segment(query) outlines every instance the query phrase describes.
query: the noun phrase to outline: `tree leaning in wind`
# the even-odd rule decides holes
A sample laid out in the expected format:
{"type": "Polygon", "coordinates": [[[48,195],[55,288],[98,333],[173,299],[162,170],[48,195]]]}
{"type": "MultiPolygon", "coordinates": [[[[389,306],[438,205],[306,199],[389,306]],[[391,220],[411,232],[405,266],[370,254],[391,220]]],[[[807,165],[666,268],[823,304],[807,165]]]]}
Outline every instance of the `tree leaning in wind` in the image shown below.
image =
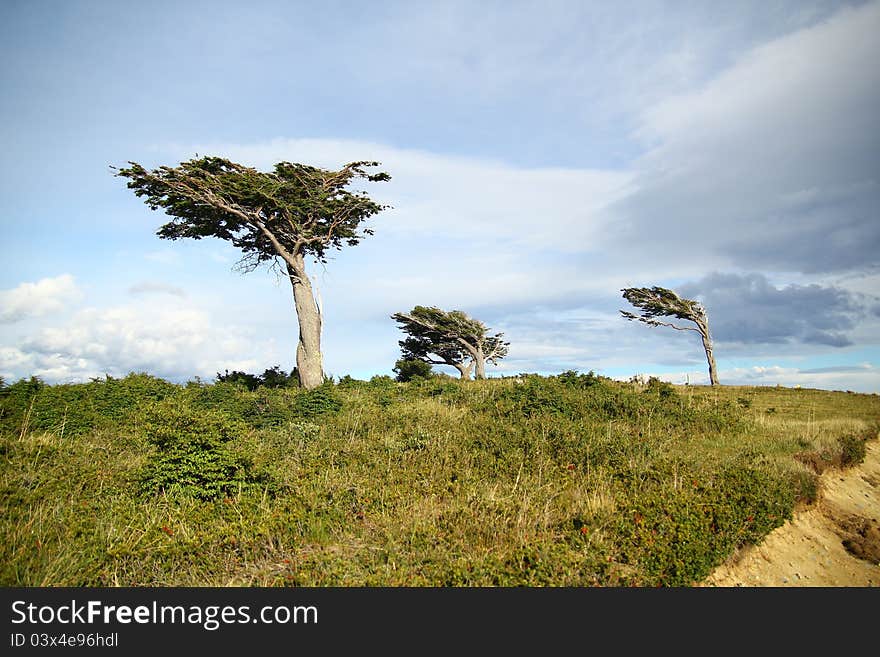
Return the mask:
{"type": "Polygon", "coordinates": [[[296,361],[300,385],[308,389],[322,385],[324,378],[321,345],[322,320],[321,309],[315,298],[305,264],[307,256],[324,263],[328,250],[357,245],[364,236],[374,234],[370,228],[360,228],[363,221],[387,207],[371,200],[365,192],[347,189],[356,178],[374,182],[390,180],[388,173],[368,171],[379,162],[358,161],[350,163],[336,171],[290,162],[277,163],[272,172],[262,172],[220,157],[202,157],[183,162],[177,167],[162,166],[151,171],[134,162],[114,174],[129,179],[127,186],[153,210],[162,209],[173,218],[156,232],[160,238],[169,239],[216,237],[230,242],[244,253],[238,265],[244,271],[252,271],[265,262],[276,265],[287,274],[292,286],[299,331],[296,361]]]}
{"type": "Polygon", "coordinates": [[[502,340],[503,333],[487,336],[488,328],[481,322],[471,318],[460,310],[444,311],[435,307],[416,306],[409,313],[397,313],[391,316],[410,337],[399,342],[405,359],[420,359],[428,363],[450,365],[459,370],[462,379],[468,379],[475,368],[475,379],[485,379],[485,363],[490,362],[497,365],[497,361],[507,355],[509,343],[502,340]]]}
{"type": "Polygon", "coordinates": [[[708,363],[710,384],[714,385],[718,384],[713,348],[705,309],[698,301],[680,298],[674,291],[657,286],[649,288],[627,288],[622,290],[624,298],[636,307],[642,309],[642,313],[638,315],[621,309],[622,316],[628,320],[636,320],[652,326],[666,326],[682,331],[693,331],[700,334],[708,363]],[[677,325],[673,323],[660,321],[657,317],[672,317],[693,322],[695,327],[677,325]]]}

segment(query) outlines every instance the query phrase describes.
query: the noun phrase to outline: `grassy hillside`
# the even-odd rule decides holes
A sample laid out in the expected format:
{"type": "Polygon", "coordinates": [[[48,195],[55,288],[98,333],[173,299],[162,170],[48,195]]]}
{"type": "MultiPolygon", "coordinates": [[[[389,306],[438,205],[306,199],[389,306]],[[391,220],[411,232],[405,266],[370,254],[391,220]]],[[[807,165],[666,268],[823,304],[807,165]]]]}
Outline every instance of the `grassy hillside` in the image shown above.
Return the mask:
{"type": "Polygon", "coordinates": [[[796,505],[815,498],[817,472],[829,466],[861,461],[865,440],[876,436],[880,396],[782,388],[680,387],[654,381],[642,386],[571,372],[557,376],[465,382],[440,378],[402,384],[383,376],[364,383],[347,378],[310,392],[288,388],[247,390],[232,383],[174,385],[142,374],[79,385],[44,386],[38,381],[23,381],[0,388],[0,513],[0,585],[178,585],[683,586],[700,580],[744,542],[755,542],[789,517],[796,505]]]}

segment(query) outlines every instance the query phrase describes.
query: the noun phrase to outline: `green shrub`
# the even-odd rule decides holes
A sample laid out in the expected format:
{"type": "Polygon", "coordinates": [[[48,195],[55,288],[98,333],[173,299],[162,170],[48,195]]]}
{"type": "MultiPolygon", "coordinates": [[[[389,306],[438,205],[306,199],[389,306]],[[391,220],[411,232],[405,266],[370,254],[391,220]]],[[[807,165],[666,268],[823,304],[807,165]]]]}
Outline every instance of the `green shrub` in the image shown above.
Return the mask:
{"type": "Polygon", "coordinates": [[[867,436],[862,436],[851,434],[847,434],[838,438],[841,451],[840,461],[842,466],[847,466],[857,464],[862,462],[866,455],[866,440],[867,436]]]}
{"type": "Polygon", "coordinates": [[[112,424],[126,421],[134,412],[148,404],[166,399],[179,393],[180,387],[162,379],[145,373],[130,373],[125,377],[118,379],[108,376],[103,380],[93,380],[87,387],[97,412],[112,424]]]}
{"type": "Polygon", "coordinates": [[[289,374],[285,374],[278,365],[267,369],[266,368],[260,378],[260,385],[270,388],[299,387],[299,382],[298,375],[296,366],[289,374]]]}
{"type": "Polygon", "coordinates": [[[170,497],[193,497],[205,500],[231,495],[255,484],[265,483],[262,478],[249,471],[249,463],[229,450],[229,442],[243,436],[247,429],[244,424],[219,411],[195,410],[178,401],[157,404],[145,411],[142,426],[148,440],[156,449],[140,473],[140,493],[152,495],[160,492],[170,497]]]}
{"type": "MultiPolygon", "coordinates": [[[[815,473],[820,474],[830,467],[849,467],[862,462],[866,455],[866,441],[876,435],[876,427],[871,427],[861,434],[848,433],[837,438],[837,449],[827,447],[819,451],[807,451],[794,454],[795,459],[811,468],[815,473]]],[[[798,442],[799,446],[807,446],[798,442]]]]}
{"type": "Polygon", "coordinates": [[[87,432],[95,426],[99,418],[83,385],[69,385],[47,386],[38,378],[32,377],[29,381],[22,380],[2,390],[2,414],[4,429],[24,433],[31,431],[48,431],[57,435],[76,436],[87,432]]]}
{"type": "Polygon", "coordinates": [[[394,379],[387,375],[374,375],[369,381],[369,387],[375,389],[392,389],[396,388],[394,379]]]}
{"type": "Polygon", "coordinates": [[[645,388],[644,393],[649,394],[656,394],[662,399],[670,398],[675,396],[675,389],[673,385],[667,382],[662,381],[656,377],[650,377],[645,388]]]}
{"type": "Polygon", "coordinates": [[[633,567],[621,583],[639,586],[686,586],[703,579],[735,549],[744,544],[757,542],[790,516],[795,497],[790,482],[785,476],[776,475],[748,463],[733,463],[724,466],[707,479],[698,479],[691,474],[690,483],[677,491],[658,482],[642,490],[616,517],[618,560],[633,567]]]}
{"type": "Polygon", "coordinates": [[[342,403],[335,391],[332,383],[325,383],[320,386],[311,390],[302,392],[294,398],[293,408],[296,414],[301,417],[306,419],[313,418],[325,414],[330,414],[338,412],[342,408],[342,403]]]}
{"type": "Polygon", "coordinates": [[[227,369],[223,374],[217,373],[216,381],[220,383],[228,383],[237,384],[250,391],[255,390],[261,383],[260,377],[246,372],[236,370],[230,373],[227,369]]]}
{"type": "Polygon", "coordinates": [[[132,373],[121,379],[108,377],[81,384],[64,384],[48,386],[36,377],[18,382],[0,390],[0,425],[6,430],[34,430],[50,432],[60,436],[78,436],[103,426],[110,426],[127,420],[133,412],[143,405],[166,398],[179,390],[178,386],[149,375],[132,373]]]}
{"type": "Polygon", "coordinates": [[[259,424],[259,409],[255,401],[256,396],[243,385],[232,381],[225,381],[210,385],[192,386],[187,388],[185,398],[194,409],[209,410],[221,410],[229,416],[247,423],[252,426],[259,424]]]}
{"type": "Polygon", "coordinates": [[[602,383],[604,377],[598,376],[591,370],[586,374],[580,374],[575,370],[568,370],[556,376],[557,380],[566,385],[578,388],[583,389],[602,383]]]}
{"type": "Polygon", "coordinates": [[[298,387],[299,383],[297,370],[296,366],[289,374],[285,374],[278,365],[265,369],[262,375],[256,375],[236,370],[230,373],[227,369],[223,374],[217,373],[216,381],[220,383],[231,383],[240,385],[250,391],[255,391],[258,387],[275,388],[298,387]]]}
{"type": "Polygon", "coordinates": [[[420,359],[400,359],[395,362],[393,370],[397,375],[397,381],[402,382],[407,382],[417,378],[427,378],[431,376],[432,372],[432,365],[420,359]]]}
{"type": "Polygon", "coordinates": [[[462,385],[457,382],[453,379],[435,376],[430,379],[421,382],[417,389],[419,393],[438,399],[444,402],[453,403],[462,401],[466,398],[466,393],[462,385]]]}
{"type": "Polygon", "coordinates": [[[343,375],[336,384],[340,389],[347,390],[355,389],[361,386],[365,385],[366,382],[356,379],[355,379],[349,375],[343,375]]]}

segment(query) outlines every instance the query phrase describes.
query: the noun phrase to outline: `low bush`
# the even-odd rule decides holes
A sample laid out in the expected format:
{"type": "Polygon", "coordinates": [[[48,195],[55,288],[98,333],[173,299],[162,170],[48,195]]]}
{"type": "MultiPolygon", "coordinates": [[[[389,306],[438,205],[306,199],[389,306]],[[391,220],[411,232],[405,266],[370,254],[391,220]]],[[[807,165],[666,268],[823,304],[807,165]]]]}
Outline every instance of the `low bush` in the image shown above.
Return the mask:
{"type": "Polygon", "coordinates": [[[648,485],[616,517],[616,561],[629,566],[620,576],[620,584],[640,586],[685,586],[704,578],[740,545],[756,542],[791,516],[794,496],[790,483],[785,478],[749,464],[730,464],[708,477],[697,478],[692,473],[678,490],[668,486],[662,481],[648,485]]]}
{"type": "Polygon", "coordinates": [[[342,407],[342,401],[336,393],[333,384],[329,382],[311,390],[302,392],[295,396],[292,407],[294,412],[300,417],[307,419],[315,418],[323,415],[337,413],[342,407]]]}
{"type": "Polygon", "coordinates": [[[408,382],[418,378],[429,378],[432,374],[432,365],[420,359],[400,359],[396,361],[393,370],[396,374],[397,381],[402,382],[408,382]]]}
{"type": "Polygon", "coordinates": [[[167,403],[160,403],[146,409],[141,427],[149,442],[157,450],[149,458],[140,475],[140,491],[147,495],[163,494],[170,497],[186,496],[206,500],[238,494],[245,488],[266,483],[264,478],[250,471],[250,463],[230,451],[229,443],[244,436],[247,426],[217,410],[194,410],[178,400],[167,403]]]}
{"type": "Polygon", "coordinates": [[[47,431],[59,435],[72,437],[84,434],[96,428],[110,426],[126,421],[137,408],[143,404],[164,399],[178,392],[179,387],[161,379],[145,374],[132,373],[120,380],[109,376],[104,379],[95,379],[86,384],[70,384],[47,386],[40,379],[33,377],[0,389],[0,427],[6,431],[47,431]]]}

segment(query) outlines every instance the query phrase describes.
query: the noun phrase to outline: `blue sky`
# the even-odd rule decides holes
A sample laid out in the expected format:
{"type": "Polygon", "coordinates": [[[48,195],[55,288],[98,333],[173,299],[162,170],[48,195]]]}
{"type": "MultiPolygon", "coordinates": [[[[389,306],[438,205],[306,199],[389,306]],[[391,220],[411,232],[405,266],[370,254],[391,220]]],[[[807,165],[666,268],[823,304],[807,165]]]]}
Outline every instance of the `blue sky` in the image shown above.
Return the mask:
{"type": "Polygon", "coordinates": [[[133,160],[152,168],[211,153],[266,169],[282,159],[335,168],[354,160],[379,160],[393,180],[370,186],[371,196],[394,207],[369,221],[376,234],[311,270],[325,309],[324,353],[327,373],[362,378],[391,372],[402,336],[390,316],[419,304],[461,309],[507,336],[511,354],[489,373],[592,371],[620,378],[652,374],[676,382],[707,380],[704,354],[694,335],[622,321],[621,287],[661,285],[702,300],[708,309],[722,383],[784,385],[880,392],[880,68],[880,2],[374,2],[6,2],[0,3],[0,139],[0,217],[3,233],[0,279],[0,375],[7,381],[34,374],[55,382],[142,370],[180,381],[234,369],[293,368],[297,329],[289,285],[265,270],[239,275],[235,250],[220,241],[165,242],[154,235],[165,216],[148,210],[109,169],[133,160]]]}

